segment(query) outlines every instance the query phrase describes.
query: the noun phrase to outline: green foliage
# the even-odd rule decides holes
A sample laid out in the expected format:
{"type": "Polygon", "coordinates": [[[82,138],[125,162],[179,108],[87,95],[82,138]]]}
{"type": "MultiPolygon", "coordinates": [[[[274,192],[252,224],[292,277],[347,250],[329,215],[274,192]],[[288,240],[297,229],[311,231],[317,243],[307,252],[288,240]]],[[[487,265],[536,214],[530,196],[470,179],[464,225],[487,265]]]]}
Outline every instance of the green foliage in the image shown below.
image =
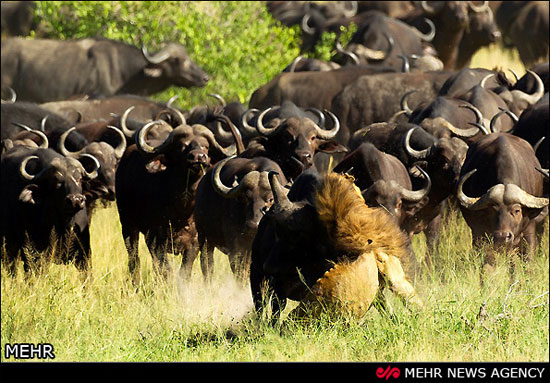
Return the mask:
{"type": "Polygon", "coordinates": [[[314,53],[312,57],[326,61],[330,61],[332,57],[336,54],[335,45],[338,40],[344,47],[348,44],[351,39],[352,35],[356,32],[357,28],[356,24],[352,22],[348,27],[340,26],[340,33],[338,34],[334,32],[324,32],[321,36],[321,40],[316,45],[314,49],[314,53]]]}
{"type": "Polygon", "coordinates": [[[179,106],[186,108],[212,101],[207,93],[218,93],[228,101],[239,100],[246,103],[254,90],[274,77],[299,54],[299,27],[285,28],[267,12],[264,2],[243,2],[223,1],[209,2],[187,1],[46,1],[37,3],[36,18],[41,24],[41,34],[49,38],[68,39],[102,36],[140,46],[145,43],[151,53],[162,47],[165,42],[178,42],[185,46],[192,59],[210,75],[211,79],[205,87],[188,89],[173,87],[151,98],[165,101],[177,93],[179,106]]]}

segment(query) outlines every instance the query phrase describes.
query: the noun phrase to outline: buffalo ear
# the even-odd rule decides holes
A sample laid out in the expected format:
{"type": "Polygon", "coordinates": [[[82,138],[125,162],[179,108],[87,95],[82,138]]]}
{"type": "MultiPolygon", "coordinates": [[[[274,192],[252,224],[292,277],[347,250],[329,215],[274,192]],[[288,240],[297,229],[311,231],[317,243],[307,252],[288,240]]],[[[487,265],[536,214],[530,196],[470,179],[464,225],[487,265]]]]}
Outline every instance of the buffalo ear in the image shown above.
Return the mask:
{"type": "Polygon", "coordinates": [[[321,152],[328,153],[344,153],[349,152],[349,149],[345,146],[338,143],[334,141],[325,141],[319,145],[317,150],[321,152]]]}
{"type": "Polygon", "coordinates": [[[429,201],[429,197],[428,196],[424,196],[420,201],[416,202],[409,202],[403,199],[402,202],[402,209],[405,213],[406,216],[411,217],[415,215],[416,213],[426,206],[429,201]]]}
{"type": "Polygon", "coordinates": [[[544,208],[528,208],[524,209],[528,218],[538,223],[544,220],[548,215],[549,211],[549,207],[545,206],[544,208]]]}
{"type": "Polygon", "coordinates": [[[21,192],[19,196],[19,200],[24,203],[28,203],[34,205],[40,202],[41,198],[38,185],[34,184],[30,184],[26,186],[25,186],[23,190],[21,192]]]}
{"type": "Polygon", "coordinates": [[[162,69],[159,67],[155,67],[145,67],[143,70],[146,77],[154,78],[158,78],[162,76],[162,69]]]}

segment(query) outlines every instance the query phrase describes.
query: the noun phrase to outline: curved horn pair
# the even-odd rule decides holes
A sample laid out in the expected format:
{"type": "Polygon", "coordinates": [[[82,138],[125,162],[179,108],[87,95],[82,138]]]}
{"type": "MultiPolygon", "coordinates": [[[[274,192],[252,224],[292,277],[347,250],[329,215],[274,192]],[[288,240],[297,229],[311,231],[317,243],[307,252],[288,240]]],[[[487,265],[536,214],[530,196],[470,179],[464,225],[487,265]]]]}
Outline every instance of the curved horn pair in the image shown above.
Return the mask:
{"type": "Polygon", "coordinates": [[[37,135],[42,139],[42,143],[39,146],[39,148],[48,148],[49,144],[49,141],[47,136],[41,131],[32,129],[26,125],[15,122],[12,122],[12,124],[25,130],[33,133],[37,135]]]}
{"type": "MultiPolygon", "coordinates": [[[[338,132],[340,128],[340,123],[337,117],[333,113],[326,109],[324,111],[333,121],[333,128],[329,130],[325,130],[321,128],[313,121],[318,137],[326,140],[334,138],[338,132]]],[[[270,136],[274,134],[280,125],[273,128],[265,128],[263,124],[263,118],[267,113],[273,109],[273,107],[271,107],[261,112],[258,118],[256,128],[261,135],[266,136],[270,136]]]]}
{"type": "Polygon", "coordinates": [[[236,186],[228,187],[221,182],[220,176],[223,166],[230,160],[237,156],[232,156],[219,162],[212,171],[212,176],[211,181],[215,191],[222,196],[228,198],[236,198],[243,190],[251,188],[260,183],[266,186],[269,185],[268,176],[268,172],[266,171],[260,172],[255,170],[246,174],[236,186]]]}
{"type": "Polygon", "coordinates": [[[158,146],[151,146],[146,142],[146,138],[151,128],[158,124],[165,123],[162,121],[156,120],[148,123],[139,129],[136,135],[136,145],[137,149],[146,154],[158,154],[163,152],[173,141],[176,136],[183,133],[187,130],[191,129],[204,136],[214,148],[218,150],[227,157],[233,154],[235,149],[235,145],[225,148],[220,145],[216,139],[213,132],[204,126],[199,124],[191,126],[189,125],[181,125],[171,131],[167,138],[158,146]]]}
{"type": "Polygon", "coordinates": [[[493,186],[480,197],[468,197],[463,191],[463,185],[478,169],[473,169],[460,178],[457,189],[457,198],[462,206],[470,210],[480,210],[486,207],[490,203],[495,201],[501,201],[505,200],[520,204],[525,207],[530,208],[543,208],[549,204],[549,199],[547,198],[537,197],[533,196],[514,184],[498,184],[493,186]]]}
{"type": "MultiPolygon", "coordinates": [[[[66,148],[65,143],[67,138],[72,132],[76,130],[76,127],[72,127],[66,131],[61,135],[59,140],[58,147],[60,153],[67,157],[71,157],[76,158],[81,155],[85,154],[85,147],[76,152],[71,152],[66,148]]],[[[111,129],[117,133],[120,137],[120,141],[119,145],[115,148],[113,148],[115,153],[115,157],[118,159],[122,158],[127,146],[126,136],[121,130],[113,126],[108,125],[107,128],[111,129]]]]}

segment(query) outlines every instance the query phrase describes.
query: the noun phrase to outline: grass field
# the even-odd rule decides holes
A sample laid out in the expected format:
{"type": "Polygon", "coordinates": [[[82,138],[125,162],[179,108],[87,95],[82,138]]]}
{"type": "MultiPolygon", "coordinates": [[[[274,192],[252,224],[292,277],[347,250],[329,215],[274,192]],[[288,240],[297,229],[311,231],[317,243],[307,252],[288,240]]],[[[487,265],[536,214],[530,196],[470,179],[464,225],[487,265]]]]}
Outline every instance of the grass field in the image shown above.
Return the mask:
{"type": "MultiPolygon", "coordinates": [[[[362,319],[320,317],[303,322],[289,318],[274,326],[252,314],[252,301],[249,286],[236,282],[222,253],[216,252],[215,276],[211,285],[204,284],[197,261],[190,281],[183,282],[174,275],[165,280],[155,274],[149,254],[141,240],[142,272],[141,284],[135,289],[127,273],[127,255],[122,239],[116,206],[112,205],[96,211],[92,219],[92,278],[84,281],[74,266],[46,264],[42,272],[24,276],[20,267],[16,276],[9,276],[3,264],[1,271],[1,344],[21,342],[53,344],[56,361],[328,361],[549,361],[549,312],[548,297],[549,275],[549,236],[547,220],[539,249],[528,266],[518,261],[513,277],[509,272],[508,259],[503,255],[497,258],[497,269],[480,284],[482,251],[472,251],[470,231],[458,211],[450,211],[445,217],[439,249],[433,259],[434,269],[425,271],[414,283],[426,306],[420,311],[411,311],[389,292],[387,296],[396,317],[392,320],[373,309],[362,319]],[[486,314],[479,315],[483,306],[486,314]]],[[[521,75],[525,70],[513,55],[491,48],[480,52],[473,58],[473,66],[513,68],[521,75]]],[[[425,254],[424,237],[420,235],[414,238],[413,246],[416,254],[425,254]]],[[[177,266],[179,258],[174,256],[169,259],[177,266]]]]}

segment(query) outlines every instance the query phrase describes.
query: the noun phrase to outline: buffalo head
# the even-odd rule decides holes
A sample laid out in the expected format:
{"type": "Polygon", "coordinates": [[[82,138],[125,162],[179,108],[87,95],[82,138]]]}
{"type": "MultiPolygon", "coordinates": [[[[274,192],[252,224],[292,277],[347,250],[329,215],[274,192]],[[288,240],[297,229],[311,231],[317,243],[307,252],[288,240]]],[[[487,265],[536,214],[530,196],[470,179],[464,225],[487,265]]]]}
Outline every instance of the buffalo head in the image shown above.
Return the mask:
{"type": "Polygon", "coordinates": [[[142,48],[142,52],[149,65],[143,70],[147,76],[153,78],[163,78],[168,80],[175,85],[186,87],[204,87],[210,78],[189,56],[186,50],[182,45],[175,43],[170,43],[154,54],[150,54],[145,46],[142,48]]]}

